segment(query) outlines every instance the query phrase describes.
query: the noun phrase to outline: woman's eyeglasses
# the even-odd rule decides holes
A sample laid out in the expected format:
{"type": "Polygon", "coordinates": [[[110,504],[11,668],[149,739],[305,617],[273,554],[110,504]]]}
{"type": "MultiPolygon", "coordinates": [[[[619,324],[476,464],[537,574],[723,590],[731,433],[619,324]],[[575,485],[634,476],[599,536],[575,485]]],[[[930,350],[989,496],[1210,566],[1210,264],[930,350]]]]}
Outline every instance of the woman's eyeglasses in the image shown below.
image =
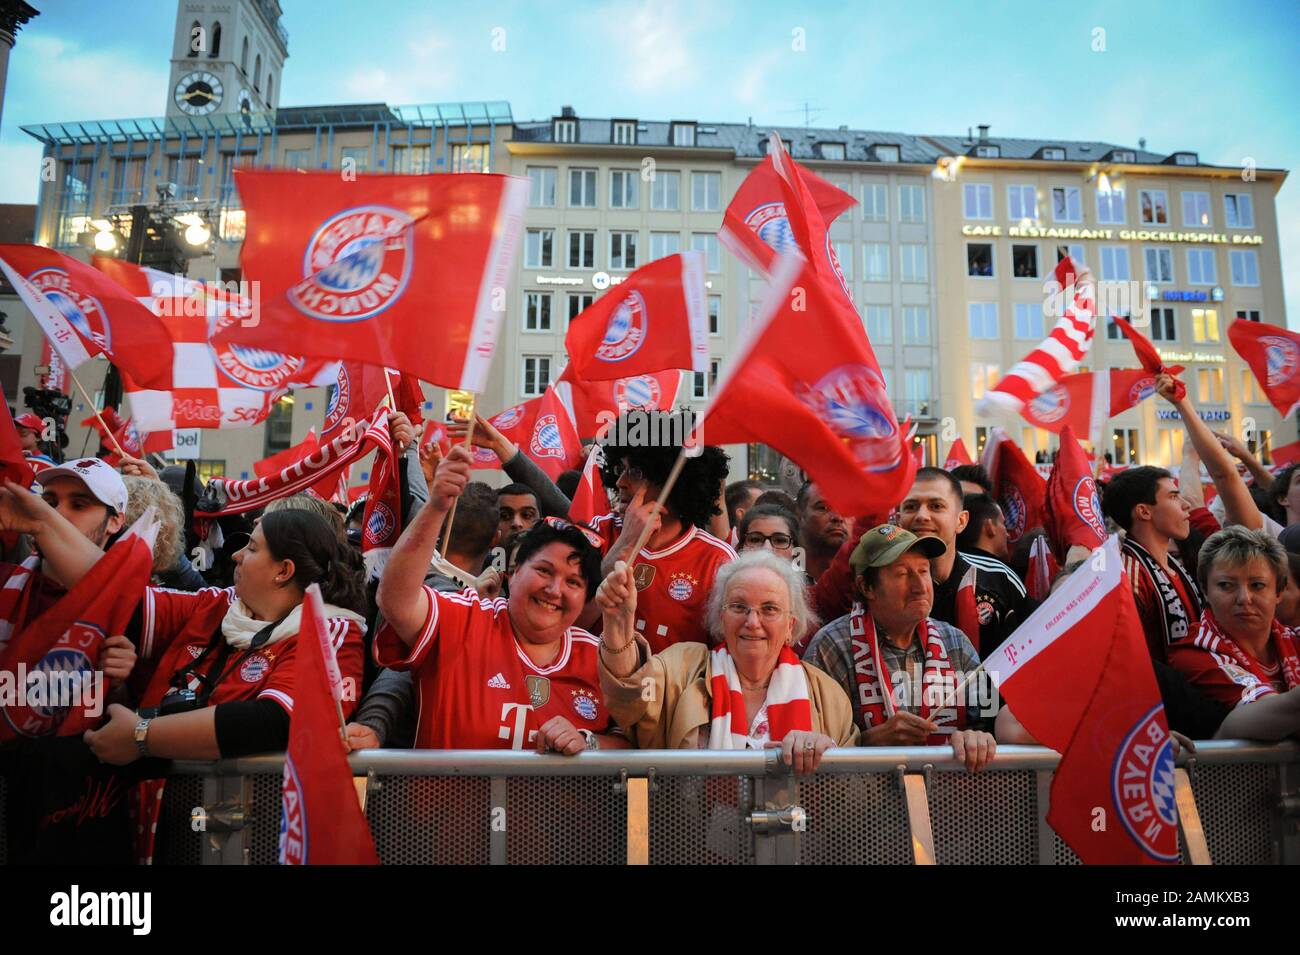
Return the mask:
{"type": "Polygon", "coordinates": [[[761,620],[765,622],[773,622],[790,612],[776,604],[767,603],[753,608],[745,604],[737,602],[725,604],[723,609],[728,615],[738,618],[747,620],[751,613],[757,613],[761,620]]]}
{"type": "Polygon", "coordinates": [[[751,531],[745,535],[743,542],[746,547],[760,548],[770,541],[772,548],[782,550],[790,548],[795,541],[790,535],[783,533],[777,533],[766,535],[756,531],[751,531]]]}

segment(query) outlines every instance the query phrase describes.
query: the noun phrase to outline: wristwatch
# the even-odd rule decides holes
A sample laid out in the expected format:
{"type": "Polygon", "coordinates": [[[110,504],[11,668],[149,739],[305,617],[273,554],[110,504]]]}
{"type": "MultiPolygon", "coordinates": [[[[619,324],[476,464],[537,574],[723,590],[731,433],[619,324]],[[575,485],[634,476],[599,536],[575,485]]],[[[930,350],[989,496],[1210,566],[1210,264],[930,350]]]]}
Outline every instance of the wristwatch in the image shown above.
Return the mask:
{"type": "Polygon", "coordinates": [[[586,741],[586,746],[587,750],[592,751],[599,749],[599,741],[596,735],[590,730],[583,729],[579,731],[586,741]]]}
{"type": "Polygon", "coordinates": [[[135,743],[141,757],[146,758],[150,756],[147,741],[147,735],[151,719],[146,719],[142,718],[136,724],[133,736],[135,743]]]}

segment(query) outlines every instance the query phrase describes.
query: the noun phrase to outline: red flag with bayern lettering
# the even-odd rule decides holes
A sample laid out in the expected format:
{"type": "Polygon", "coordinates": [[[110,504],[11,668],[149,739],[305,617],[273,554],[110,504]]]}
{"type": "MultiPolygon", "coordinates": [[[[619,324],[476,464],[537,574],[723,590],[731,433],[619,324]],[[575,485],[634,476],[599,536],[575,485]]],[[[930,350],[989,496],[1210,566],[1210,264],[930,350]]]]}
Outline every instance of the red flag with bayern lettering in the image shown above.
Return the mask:
{"type": "Polygon", "coordinates": [[[325,611],[318,584],[311,584],[305,593],[297,639],[293,708],[283,775],[279,859],[281,864],[307,865],[322,864],[357,865],[380,865],[372,834],[360,806],[341,731],[337,701],[341,687],[338,680],[332,680],[330,662],[325,656],[334,652],[325,627],[325,611]]]}
{"type": "Polygon", "coordinates": [[[253,321],[236,322],[219,333],[215,340],[268,349],[282,348],[287,341],[310,356],[353,360],[397,369],[442,387],[483,392],[503,321],[504,299],[519,237],[528,184],[525,179],[489,174],[423,175],[360,175],[350,182],[334,172],[236,170],[236,182],[249,222],[240,260],[247,279],[261,283],[261,300],[253,321]]]}
{"type": "MultiPolygon", "coordinates": [[[[1111,369],[1107,372],[1083,372],[1066,376],[1021,407],[1020,414],[1027,422],[1059,435],[1068,425],[1079,435],[1091,435],[1099,431],[1105,420],[1133,407],[1155,394],[1155,373],[1141,369],[1111,369]],[[1109,383],[1108,399],[1095,392],[1100,375],[1108,375],[1109,383]],[[1100,397],[1105,407],[1096,405],[1100,397]],[[1098,415],[1104,420],[1093,422],[1098,415]]],[[[1178,376],[1184,369],[1184,365],[1167,366],[1168,373],[1178,376]]]]}
{"type": "Polygon", "coordinates": [[[554,386],[567,406],[572,410],[574,423],[580,438],[595,438],[603,429],[629,410],[671,410],[674,406],[684,373],[676,369],[608,381],[576,380],[570,365],[566,367],[554,386]]]}
{"type": "Polygon", "coordinates": [[[526,454],[554,481],[564,471],[574,468],[581,460],[582,446],[569,411],[553,386],[549,386],[539,399],[530,425],[525,434],[525,442],[519,444],[520,449],[526,454]]]}
{"type": "Polygon", "coordinates": [[[1044,507],[1044,527],[1057,560],[1063,563],[1071,546],[1080,545],[1093,549],[1103,544],[1107,536],[1097,488],[1092,473],[1091,462],[1076,439],[1072,429],[1068,426],[1061,431],[1059,451],[1046,485],[1044,507]]]}
{"type": "Polygon", "coordinates": [[[961,437],[958,437],[949,448],[948,453],[943,465],[943,470],[951,470],[957,467],[974,463],[961,437]]]}
{"type": "Polygon", "coordinates": [[[841,321],[828,291],[800,255],[783,253],[773,265],[768,292],[745,339],[739,345],[697,427],[697,437],[710,445],[766,443],[806,470],[835,510],[848,514],[877,513],[898,503],[915,480],[916,462],[892,408],[877,363],[861,324],[841,321]],[[796,283],[803,295],[792,295],[796,283]]]}
{"type": "Polygon", "coordinates": [[[1228,327],[1228,337],[1233,347],[1247,364],[1270,402],[1284,417],[1288,417],[1300,404],[1300,335],[1283,327],[1238,318],[1228,327]]]}
{"type": "Polygon", "coordinates": [[[589,380],[608,380],[678,368],[707,373],[709,358],[704,252],[692,251],[659,258],[638,269],[571,320],[565,343],[574,377],[589,380]]]}
{"type": "Polygon", "coordinates": [[[1049,824],[1086,864],[1174,864],[1179,858],[1172,739],[1130,588],[1126,585],[1117,537],[1113,536],[1081,566],[983,663],[1018,720],[1037,741],[1063,754],[1051,784],[1049,824]]]}
{"type": "Polygon", "coordinates": [[[1015,543],[1028,531],[1041,525],[1046,482],[1016,443],[1000,428],[994,428],[981,460],[992,480],[995,498],[1002,508],[1009,542],[1015,543]]]}

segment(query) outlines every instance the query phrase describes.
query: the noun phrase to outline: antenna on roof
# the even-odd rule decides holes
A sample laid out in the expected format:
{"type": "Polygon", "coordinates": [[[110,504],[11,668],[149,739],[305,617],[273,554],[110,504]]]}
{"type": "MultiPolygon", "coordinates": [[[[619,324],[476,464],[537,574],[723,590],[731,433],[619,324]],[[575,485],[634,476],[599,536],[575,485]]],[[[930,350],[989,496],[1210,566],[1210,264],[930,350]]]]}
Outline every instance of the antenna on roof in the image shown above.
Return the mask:
{"type": "Polygon", "coordinates": [[[800,108],[781,110],[781,112],[804,112],[804,122],[805,128],[810,127],[814,114],[820,114],[825,109],[817,107],[811,107],[809,103],[806,101],[800,108]]]}

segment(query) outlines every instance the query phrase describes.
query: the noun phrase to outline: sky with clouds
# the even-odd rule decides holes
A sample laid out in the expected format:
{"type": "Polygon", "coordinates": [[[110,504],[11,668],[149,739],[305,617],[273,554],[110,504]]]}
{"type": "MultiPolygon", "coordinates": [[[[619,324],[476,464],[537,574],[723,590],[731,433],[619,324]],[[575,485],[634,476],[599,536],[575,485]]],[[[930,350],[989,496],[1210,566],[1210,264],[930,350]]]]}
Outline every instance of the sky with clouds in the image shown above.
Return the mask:
{"type": "MultiPolygon", "coordinates": [[[[953,135],[987,122],[995,136],[1102,140],[1134,146],[1142,136],[1152,151],[1194,150],[1211,163],[1294,168],[1300,128],[1294,97],[1300,86],[1300,3],[1290,0],[1047,3],[1009,0],[923,6],[909,0],[839,4],[760,0],[449,3],[407,0],[281,0],[291,53],[281,79],[281,106],[383,101],[392,104],[506,100],[517,119],[541,119],[571,104],[580,115],[801,124],[809,107],[814,125],[953,135]]],[[[40,148],[17,127],[38,122],[156,116],[165,111],[176,0],[30,0],[42,15],[23,28],[11,55],[0,137],[0,202],[35,202],[40,148]]],[[[1300,295],[1300,188],[1291,177],[1277,196],[1288,302],[1300,295]]]]}

